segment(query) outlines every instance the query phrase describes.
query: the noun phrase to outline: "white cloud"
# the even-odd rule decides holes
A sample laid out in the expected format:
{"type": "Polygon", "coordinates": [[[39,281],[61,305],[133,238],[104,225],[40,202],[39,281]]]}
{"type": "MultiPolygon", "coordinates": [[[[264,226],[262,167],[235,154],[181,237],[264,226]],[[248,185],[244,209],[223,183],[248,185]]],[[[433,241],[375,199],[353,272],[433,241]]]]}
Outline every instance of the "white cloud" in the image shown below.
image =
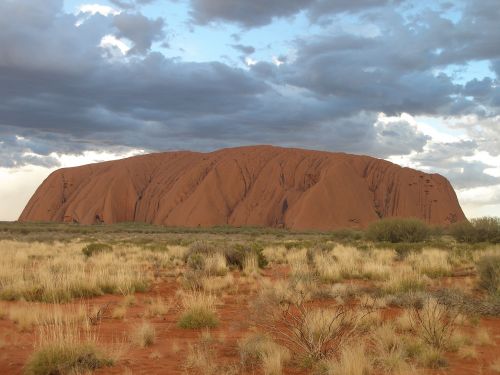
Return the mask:
{"type": "Polygon", "coordinates": [[[253,59],[250,57],[246,57],[245,60],[245,62],[247,66],[251,66],[257,64],[258,62],[258,61],[253,59]]]}
{"type": "Polygon", "coordinates": [[[55,168],[49,169],[49,168],[33,166],[27,166],[13,169],[9,168],[0,168],[0,192],[0,220],[9,220],[7,221],[17,220],[24,207],[31,196],[39,185],[55,168]]]}
{"type": "MultiPolygon", "coordinates": [[[[50,168],[30,165],[17,168],[0,168],[0,220],[12,221],[17,220],[25,206],[37,188],[50,173],[58,168],[50,168]]],[[[60,161],[62,167],[72,167],[92,163],[123,158],[145,153],[144,150],[135,149],[128,152],[118,154],[106,152],[87,151],[80,155],[75,155],[65,154],[59,155],[54,153],[50,155],[60,161]]]]}
{"type": "Polygon", "coordinates": [[[279,59],[278,57],[274,56],[272,58],[273,65],[274,64],[279,67],[279,66],[283,64],[284,62],[279,59]]]}
{"type": "Polygon", "coordinates": [[[120,11],[112,7],[104,5],[98,4],[83,4],[78,7],[78,13],[87,13],[92,15],[99,14],[103,15],[104,16],[115,15],[120,14],[120,11]]]}
{"type": "Polygon", "coordinates": [[[491,167],[484,170],[484,173],[488,174],[494,177],[500,177],[500,155],[496,156],[492,156],[491,154],[486,151],[475,151],[474,156],[465,157],[462,159],[469,161],[479,161],[491,167]]]}
{"type": "Polygon", "coordinates": [[[130,48],[128,45],[121,40],[115,37],[114,35],[108,34],[102,38],[100,43],[100,47],[106,49],[111,52],[112,55],[116,57],[116,54],[112,53],[118,49],[122,55],[126,55],[130,48]]]}
{"type": "Polygon", "coordinates": [[[492,185],[494,186],[483,187],[479,187],[468,189],[463,189],[457,190],[457,195],[464,211],[467,217],[472,218],[472,217],[489,216],[500,216],[500,185],[492,185]]]}

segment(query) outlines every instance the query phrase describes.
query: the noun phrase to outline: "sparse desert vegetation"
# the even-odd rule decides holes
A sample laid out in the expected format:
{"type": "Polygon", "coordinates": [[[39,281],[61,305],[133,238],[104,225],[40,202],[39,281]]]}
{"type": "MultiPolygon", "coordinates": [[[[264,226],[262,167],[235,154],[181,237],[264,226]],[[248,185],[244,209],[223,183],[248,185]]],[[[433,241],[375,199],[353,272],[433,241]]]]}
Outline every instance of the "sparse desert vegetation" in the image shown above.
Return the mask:
{"type": "Polygon", "coordinates": [[[75,225],[35,224],[0,224],[0,370],[10,374],[138,373],[205,374],[346,374],[350,375],[426,373],[465,374],[480,371],[484,374],[499,372],[498,349],[500,342],[500,246],[494,242],[463,242],[454,237],[455,227],[444,233],[425,227],[417,242],[406,234],[407,228],[420,228],[420,222],[395,220],[376,229],[384,235],[376,238],[370,232],[346,231],[337,233],[291,232],[279,230],[248,228],[178,229],[133,225],[84,227],[75,225]]]}

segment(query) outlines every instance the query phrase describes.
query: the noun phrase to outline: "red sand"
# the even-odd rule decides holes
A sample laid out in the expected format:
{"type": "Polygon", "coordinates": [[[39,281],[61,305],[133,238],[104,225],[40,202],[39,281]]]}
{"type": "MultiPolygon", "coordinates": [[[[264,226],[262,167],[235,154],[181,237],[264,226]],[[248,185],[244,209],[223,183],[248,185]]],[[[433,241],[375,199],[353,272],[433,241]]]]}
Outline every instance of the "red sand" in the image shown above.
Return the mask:
{"type": "Polygon", "coordinates": [[[83,224],[127,222],[133,221],[173,226],[214,226],[218,225],[283,227],[293,229],[310,229],[327,230],[350,227],[362,227],[382,217],[416,217],[434,225],[444,225],[465,219],[452,186],[445,178],[437,174],[428,174],[396,165],[387,161],[365,156],[265,146],[253,146],[219,150],[211,153],[177,152],[158,153],[72,168],[61,169],[51,174],[37,190],[20,216],[19,221],[40,221],[77,222],[83,224]]]}

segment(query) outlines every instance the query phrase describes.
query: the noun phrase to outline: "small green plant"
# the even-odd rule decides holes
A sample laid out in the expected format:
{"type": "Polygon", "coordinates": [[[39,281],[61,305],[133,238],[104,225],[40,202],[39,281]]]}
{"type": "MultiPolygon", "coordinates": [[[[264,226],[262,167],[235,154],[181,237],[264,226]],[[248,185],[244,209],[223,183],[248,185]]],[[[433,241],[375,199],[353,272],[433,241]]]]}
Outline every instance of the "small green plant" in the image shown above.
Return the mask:
{"type": "Polygon", "coordinates": [[[103,355],[97,347],[91,344],[79,344],[77,345],[62,346],[58,345],[50,345],[42,347],[35,351],[29,359],[25,369],[25,374],[30,375],[66,374],[71,373],[82,373],[86,371],[93,370],[103,367],[113,365],[113,361],[103,355]]]}
{"type": "Polygon", "coordinates": [[[184,310],[178,323],[179,327],[187,329],[210,328],[215,328],[218,324],[218,320],[215,309],[215,297],[209,294],[198,292],[192,292],[183,296],[182,303],[184,310]]]}
{"type": "Polygon", "coordinates": [[[386,218],[372,223],[368,228],[366,234],[367,238],[374,241],[382,241],[394,243],[405,242],[411,243],[424,241],[430,236],[430,228],[423,222],[417,219],[408,218],[404,219],[396,218],[386,218]]]}
{"type": "Polygon", "coordinates": [[[82,250],[82,252],[86,257],[90,257],[96,254],[98,254],[104,252],[112,251],[112,246],[108,244],[102,243],[93,243],[86,245],[82,250]]]}

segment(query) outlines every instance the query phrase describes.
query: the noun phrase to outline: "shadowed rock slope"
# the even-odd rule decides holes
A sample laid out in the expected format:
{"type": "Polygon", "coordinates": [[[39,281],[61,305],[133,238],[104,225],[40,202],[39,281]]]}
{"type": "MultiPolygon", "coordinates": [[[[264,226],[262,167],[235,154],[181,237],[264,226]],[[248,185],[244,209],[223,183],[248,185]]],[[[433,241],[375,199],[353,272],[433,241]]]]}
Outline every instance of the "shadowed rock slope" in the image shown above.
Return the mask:
{"type": "Polygon", "coordinates": [[[20,221],[45,221],[91,223],[141,222],[173,226],[213,226],[217,225],[285,227],[292,229],[310,229],[327,230],[349,227],[363,227],[379,218],[392,217],[416,217],[435,225],[444,225],[465,219],[450,182],[440,175],[424,173],[372,157],[267,146],[253,146],[218,150],[210,153],[184,152],[165,152],[59,170],[52,173],[39,187],[20,216],[20,221]]]}

